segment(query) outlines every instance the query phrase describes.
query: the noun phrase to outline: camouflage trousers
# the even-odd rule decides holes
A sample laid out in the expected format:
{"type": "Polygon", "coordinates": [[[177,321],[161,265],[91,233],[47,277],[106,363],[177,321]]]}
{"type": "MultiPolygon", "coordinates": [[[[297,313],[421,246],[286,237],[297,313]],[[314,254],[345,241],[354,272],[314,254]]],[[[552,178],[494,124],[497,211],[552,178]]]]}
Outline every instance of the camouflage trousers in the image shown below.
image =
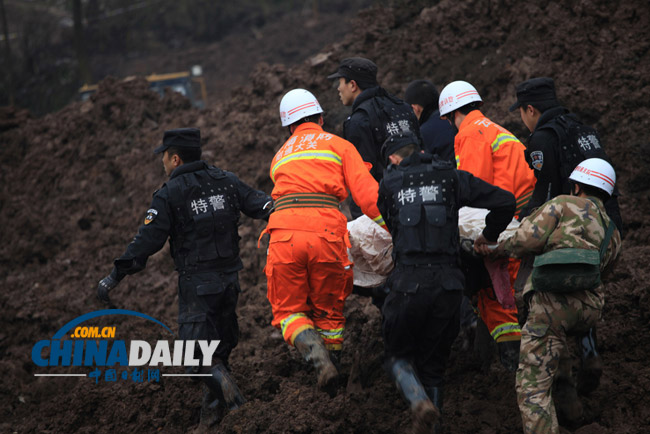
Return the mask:
{"type": "Polygon", "coordinates": [[[524,431],[531,434],[558,433],[559,427],[552,394],[553,382],[565,361],[571,359],[567,336],[585,333],[589,328],[594,327],[601,317],[604,300],[603,296],[590,292],[581,291],[576,293],[567,293],[563,294],[543,292],[537,292],[531,297],[529,314],[526,323],[522,329],[519,366],[516,375],[516,387],[518,404],[520,409],[524,431]]]}

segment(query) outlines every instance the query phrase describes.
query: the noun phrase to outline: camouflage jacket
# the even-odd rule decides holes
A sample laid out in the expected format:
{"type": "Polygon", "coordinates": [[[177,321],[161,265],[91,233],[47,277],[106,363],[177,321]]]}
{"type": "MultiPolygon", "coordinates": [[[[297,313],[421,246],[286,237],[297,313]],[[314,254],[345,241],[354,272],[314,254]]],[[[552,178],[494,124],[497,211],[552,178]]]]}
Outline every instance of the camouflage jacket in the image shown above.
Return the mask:
{"type": "MultiPolygon", "coordinates": [[[[611,219],[607,215],[602,201],[594,197],[585,198],[566,195],[560,195],[547,202],[523,220],[520,226],[512,236],[501,243],[497,249],[497,253],[505,253],[515,257],[521,257],[529,255],[537,255],[550,251],[565,248],[578,248],[592,250],[599,250],[611,219]]],[[[612,264],[620,252],[621,242],[619,231],[615,229],[604,257],[601,263],[601,272],[607,267],[612,264]]],[[[525,294],[533,289],[530,276],[523,290],[525,294]]],[[[598,297],[603,297],[603,284],[593,290],[598,297]]]]}

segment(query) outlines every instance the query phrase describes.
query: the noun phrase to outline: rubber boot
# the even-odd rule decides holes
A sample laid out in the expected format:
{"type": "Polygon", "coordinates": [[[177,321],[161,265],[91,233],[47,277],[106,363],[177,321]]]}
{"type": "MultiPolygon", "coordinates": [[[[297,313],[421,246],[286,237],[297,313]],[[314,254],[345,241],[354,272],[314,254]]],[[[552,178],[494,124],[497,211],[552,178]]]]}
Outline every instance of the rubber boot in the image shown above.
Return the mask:
{"type": "Polygon", "coordinates": [[[403,397],[409,403],[413,416],[413,432],[419,434],[432,433],[441,415],[438,410],[429,398],[424,388],[420,382],[411,364],[407,361],[403,359],[389,359],[388,366],[391,375],[403,397]]]}
{"type": "Polygon", "coordinates": [[[306,329],[297,335],[293,343],[295,347],[300,353],[306,361],[312,363],[317,372],[319,388],[327,392],[332,396],[335,392],[336,386],[336,380],[338,376],[338,371],[330,359],[330,355],[318,333],[313,329],[306,329]]]}
{"type": "Polygon", "coordinates": [[[469,351],[475,338],[478,319],[476,312],[472,306],[468,297],[464,296],[463,297],[460,310],[460,331],[458,337],[460,340],[461,346],[460,350],[464,352],[469,351]]]}
{"type": "Polygon", "coordinates": [[[577,393],[576,387],[570,379],[563,376],[558,376],[555,381],[555,390],[553,396],[555,402],[558,418],[561,424],[570,428],[575,429],[581,426],[583,422],[583,407],[577,393]]]}
{"type": "Polygon", "coordinates": [[[579,338],[580,344],[582,365],[578,372],[577,383],[578,392],[583,395],[587,395],[597,389],[599,385],[603,370],[603,364],[602,359],[598,353],[596,347],[597,343],[595,329],[592,328],[583,336],[579,338]]]}
{"type": "Polygon", "coordinates": [[[211,393],[230,411],[236,410],[243,405],[246,401],[239,389],[236,383],[224,365],[219,363],[210,368],[211,377],[203,377],[206,384],[210,390],[211,393]]]}
{"type": "Polygon", "coordinates": [[[216,395],[208,387],[204,394],[200,415],[200,424],[207,427],[211,427],[219,423],[223,415],[223,409],[220,401],[216,395]]]}
{"type": "Polygon", "coordinates": [[[516,372],[519,362],[520,341],[518,338],[517,340],[497,342],[497,346],[499,351],[499,355],[501,363],[509,372],[516,372]]]}
{"type": "Polygon", "coordinates": [[[437,409],[440,414],[440,416],[437,422],[434,427],[434,434],[441,434],[442,432],[443,395],[443,389],[440,387],[425,387],[425,390],[429,398],[437,409]]]}
{"type": "Polygon", "coordinates": [[[493,361],[496,348],[496,344],[483,320],[479,320],[475,331],[474,346],[474,352],[477,354],[481,364],[481,371],[487,374],[493,361]]]}
{"type": "Polygon", "coordinates": [[[341,369],[341,366],[342,350],[329,350],[330,358],[330,359],[339,373],[341,369]]]}

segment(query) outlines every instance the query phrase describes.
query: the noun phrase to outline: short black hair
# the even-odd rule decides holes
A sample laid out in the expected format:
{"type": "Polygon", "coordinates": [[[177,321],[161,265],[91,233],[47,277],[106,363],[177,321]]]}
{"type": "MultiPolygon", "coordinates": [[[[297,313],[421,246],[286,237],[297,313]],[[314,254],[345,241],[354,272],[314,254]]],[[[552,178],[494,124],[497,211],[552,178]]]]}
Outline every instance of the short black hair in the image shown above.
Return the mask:
{"type": "Polygon", "coordinates": [[[415,152],[420,149],[418,145],[414,143],[407,145],[395,151],[393,154],[396,155],[400,156],[402,158],[406,158],[413,154],[415,152]]]}
{"type": "Polygon", "coordinates": [[[200,147],[193,148],[183,147],[172,147],[167,147],[168,156],[177,155],[181,159],[184,164],[200,160],[201,158],[202,151],[200,147]]]}
{"type": "MultiPolygon", "coordinates": [[[[362,91],[370,88],[378,86],[377,82],[372,83],[370,82],[366,82],[358,80],[355,80],[355,81],[357,85],[362,91]]],[[[353,79],[348,79],[347,77],[343,77],[346,83],[348,83],[353,79]]]]}
{"type": "Polygon", "coordinates": [[[538,102],[524,103],[520,106],[525,107],[529,105],[533,107],[539,111],[541,113],[543,113],[548,110],[559,106],[559,104],[555,101],[545,101],[541,102],[538,102]]]}
{"type": "Polygon", "coordinates": [[[583,193],[588,196],[593,196],[603,201],[603,203],[610,199],[611,195],[607,192],[597,187],[585,184],[569,179],[570,192],[573,194],[573,185],[578,185],[583,193]]]}
{"type": "Polygon", "coordinates": [[[584,193],[588,196],[594,196],[605,202],[610,198],[610,195],[605,191],[597,187],[592,186],[579,183],[580,187],[583,189],[584,193]]]}
{"type": "Polygon", "coordinates": [[[480,108],[482,104],[482,103],[478,101],[474,101],[455,110],[457,111],[464,115],[468,114],[472,111],[480,108]]]}
{"type": "Polygon", "coordinates": [[[299,120],[298,120],[292,124],[291,125],[297,126],[304,123],[310,122],[318,124],[319,120],[319,119],[322,115],[322,113],[319,113],[304,117],[299,120]]]}
{"type": "Polygon", "coordinates": [[[404,94],[404,101],[411,105],[416,104],[420,105],[424,109],[431,109],[433,110],[438,109],[439,93],[434,84],[427,80],[413,80],[408,86],[404,94]]]}

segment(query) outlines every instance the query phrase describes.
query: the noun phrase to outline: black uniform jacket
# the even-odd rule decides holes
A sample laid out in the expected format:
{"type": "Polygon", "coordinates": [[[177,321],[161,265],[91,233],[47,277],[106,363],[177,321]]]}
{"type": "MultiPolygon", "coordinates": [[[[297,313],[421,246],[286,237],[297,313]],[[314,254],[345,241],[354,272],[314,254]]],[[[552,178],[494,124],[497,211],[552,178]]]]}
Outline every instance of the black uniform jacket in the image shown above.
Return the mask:
{"type": "Polygon", "coordinates": [[[564,191],[565,180],[561,177],[558,136],[551,128],[542,128],[554,118],[569,112],[565,108],[557,106],[544,112],[540,117],[535,129],[528,139],[525,154],[526,161],[533,170],[537,179],[533,193],[527,207],[526,216],[533,209],[537,208],[550,199],[562,194],[569,194],[569,191],[564,191]]]}
{"type": "Polygon", "coordinates": [[[389,135],[405,132],[411,132],[420,138],[420,130],[418,121],[410,105],[387,92],[382,88],[378,86],[363,90],[353,102],[351,114],[344,123],[344,138],[349,141],[356,147],[364,161],[372,164],[371,174],[377,181],[381,179],[385,165],[381,159],[380,153],[381,147],[389,135]]]}
{"type": "MultiPolygon", "coordinates": [[[[548,126],[556,117],[570,114],[566,108],[559,106],[547,110],[541,115],[534,130],[529,137],[526,144],[525,157],[529,165],[534,172],[536,179],[535,187],[530,200],[520,215],[520,219],[529,215],[535,209],[539,207],[552,198],[565,194],[570,194],[570,186],[567,178],[563,177],[561,167],[561,161],[559,153],[561,149],[560,139],[554,130],[548,126]]],[[[619,191],[615,186],[614,195],[604,203],[608,215],[612,218],[624,237],[626,230],[620,212],[618,201],[619,191]]],[[[604,149],[600,148],[593,156],[610,161],[604,149]]]]}
{"type": "MultiPolygon", "coordinates": [[[[405,180],[410,172],[416,171],[420,165],[444,164],[448,167],[444,170],[456,177],[455,196],[446,206],[451,206],[452,215],[448,222],[454,225],[446,229],[452,233],[458,234],[458,208],[465,206],[470,206],[478,208],[484,208],[491,210],[486,217],[486,226],[482,234],[490,241],[496,241],[500,233],[506,228],[513,218],[515,210],[515,200],[513,195],[509,192],[486,182],[465,171],[455,169],[451,163],[447,162],[437,161],[436,157],[426,153],[415,153],[404,159],[398,166],[389,165],[379,188],[378,206],[394,238],[399,232],[399,207],[396,200],[395,190],[403,187],[391,188],[385,184],[391,171],[403,171],[405,180]]],[[[435,251],[448,250],[441,246],[436,246],[435,251]]],[[[457,250],[452,254],[458,254],[457,250]]]]}

